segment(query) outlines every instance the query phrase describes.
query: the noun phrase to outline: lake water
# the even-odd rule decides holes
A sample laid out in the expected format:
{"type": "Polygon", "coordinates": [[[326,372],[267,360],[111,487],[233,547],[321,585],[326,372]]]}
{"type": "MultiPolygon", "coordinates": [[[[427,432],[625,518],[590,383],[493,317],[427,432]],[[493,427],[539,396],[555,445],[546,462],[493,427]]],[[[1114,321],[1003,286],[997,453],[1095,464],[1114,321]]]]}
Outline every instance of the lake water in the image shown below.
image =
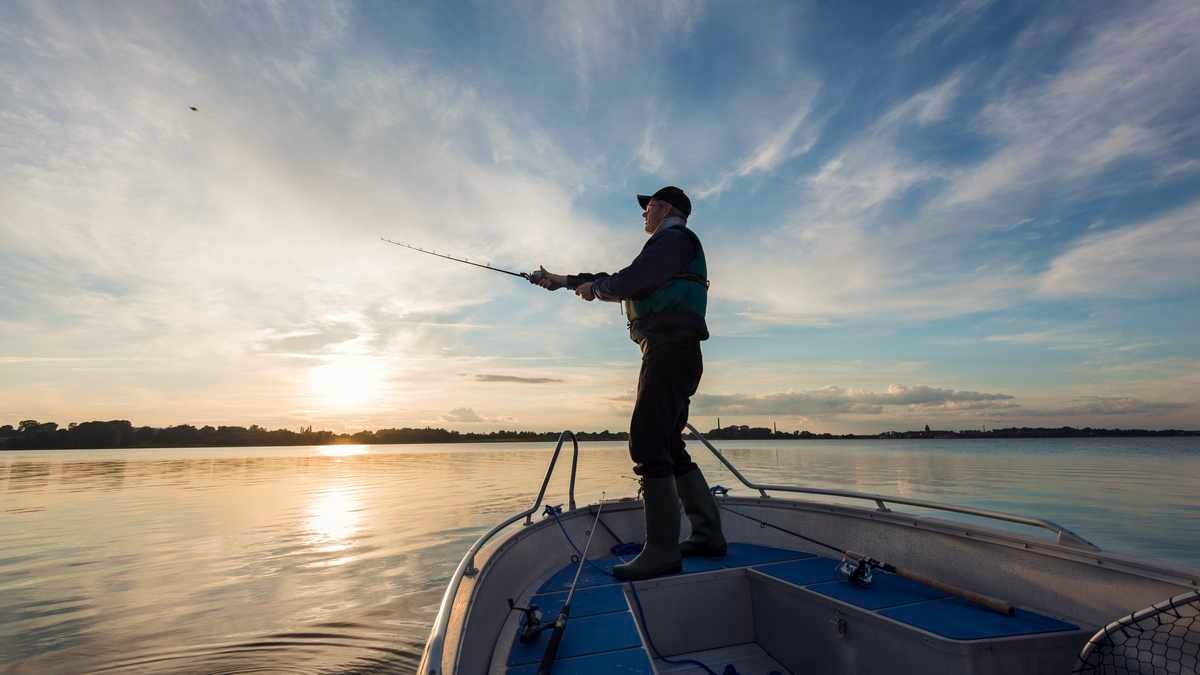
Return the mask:
{"type": "MultiPolygon", "coordinates": [[[[495,522],[532,504],[552,446],[547,444],[431,445],[0,452],[0,670],[8,672],[414,672],[446,582],[470,542],[495,522]]],[[[1200,568],[1200,438],[917,441],[777,441],[717,443],[746,475],[759,481],[843,488],[971,505],[1050,518],[1106,548],[1189,568],[1200,568]]],[[[584,443],[577,489],[581,503],[633,494],[636,488],[623,443],[584,443]]],[[[735,480],[695,443],[689,445],[713,483],[736,486],[735,480]]],[[[563,502],[569,462],[564,462],[552,486],[551,503],[563,502]]]]}

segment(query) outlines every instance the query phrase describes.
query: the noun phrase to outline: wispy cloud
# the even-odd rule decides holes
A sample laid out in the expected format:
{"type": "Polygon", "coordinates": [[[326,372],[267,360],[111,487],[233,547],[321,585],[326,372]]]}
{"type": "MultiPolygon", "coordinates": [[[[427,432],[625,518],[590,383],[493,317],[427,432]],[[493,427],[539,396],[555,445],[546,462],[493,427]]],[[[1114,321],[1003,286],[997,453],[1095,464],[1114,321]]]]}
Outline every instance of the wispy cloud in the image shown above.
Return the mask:
{"type": "Polygon", "coordinates": [[[565,381],[561,378],[543,377],[526,377],[496,374],[475,374],[474,380],[480,382],[508,383],[529,384],[536,384],[559,383],[565,381]]]}
{"type": "Polygon", "coordinates": [[[802,183],[800,205],[782,219],[781,225],[734,251],[733,269],[754,269],[755,275],[731,275],[715,292],[751,303],[753,309],[743,314],[771,323],[829,326],[846,319],[883,313],[907,320],[923,320],[995,309],[1010,304],[1034,285],[1022,269],[987,263],[965,271],[957,261],[965,242],[959,232],[941,232],[933,223],[915,222],[889,212],[889,207],[913,191],[938,185],[951,173],[947,167],[915,157],[900,148],[905,135],[914,128],[935,123],[948,115],[960,90],[963,73],[958,71],[884,111],[874,122],[802,183]]]}
{"type": "Polygon", "coordinates": [[[1077,296],[1139,298],[1159,297],[1200,288],[1200,272],[1196,266],[1200,256],[1200,200],[1153,220],[1086,237],[1073,244],[1069,249],[1054,259],[1040,279],[1039,291],[1046,296],[1059,297],[1077,296]]]}
{"type": "Polygon", "coordinates": [[[729,394],[701,394],[694,397],[692,407],[697,414],[785,415],[790,416],[817,417],[845,414],[878,415],[884,412],[886,406],[906,406],[924,409],[944,408],[948,410],[1008,407],[1013,397],[1005,394],[962,391],[918,385],[914,386],[891,385],[884,391],[855,390],[832,386],[810,391],[776,393],[761,395],[729,394]]]}
{"type": "Polygon", "coordinates": [[[973,23],[989,4],[991,0],[963,0],[951,4],[949,8],[922,14],[924,15],[907,34],[897,44],[897,50],[902,57],[910,57],[912,53],[936,40],[942,43],[949,41],[954,35],[959,34],[973,23]]]}
{"type": "MultiPolygon", "coordinates": [[[[979,129],[1000,141],[1000,150],[983,163],[963,173],[946,193],[946,204],[969,204],[1016,193],[1028,197],[1064,189],[1062,185],[1092,177],[1118,162],[1135,158],[1169,160],[1186,137],[1195,142],[1196,130],[1178,126],[1178,121],[1194,102],[1194,86],[1177,86],[1181,82],[1194,82],[1194,64],[1200,50],[1196,38],[1200,31],[1200,6],[1183,0],[1131,6],[1123,15],[1088,32],[1057,75],[1027,87],[1019,84],[1033,64],[1019,60],[1011,64],[1013,81],[1001,83],[1010,89],[982,110],[979,129]]],[[[1062,28],[1038,25],[1028,29],[1020,46],[1030,59],[1038,59],[1047,44],[1063,40],[1062,28]]]]}
{"type": "MultiPolygon", "coordinates": [[[[536,14],[543,22],[546,43],[568,59],[576,79],[581,104],[586,108],[590,103],[590,85],[595,78],[619,72],[638,60],[636,54],[665,47],[678,40],[685,40],[695,24],[703,15],[704,5],[698,0],[672,0],[651,5],[635,5],[607,0],[564,0],[538,7],[536,14]]],[[[632,87],[651,85],[644,79],[629,82],[632,87]]]]}
{"type": "Polygon", "coordinates": [[[817,139],[816,130],[810,119],[810,110],[811,98],[795,103],[800,107],[776,129],[757,141],[755,145],[748,154],[740,159],[734,167],[723,172],[711,183],[700,187],[694,192],[698,199],[706,199],[716,196],[727,190],[736,179],[746,177],[756,173],[772,171],[786,161],[801,156],[810,150],[817,139]]]}
{"type": "Polygon", "coordinates": [[[1147,401],[1130,397],[1110,397],[1095,396],[1077,398],[1065,407],[1027,410],[1022,413],[1031,416],[1054,417],[1093,416],[1121,416],[1166,413],[1185,410],[1192,406],[1184,403],[1157,401],[1147,401]]]}

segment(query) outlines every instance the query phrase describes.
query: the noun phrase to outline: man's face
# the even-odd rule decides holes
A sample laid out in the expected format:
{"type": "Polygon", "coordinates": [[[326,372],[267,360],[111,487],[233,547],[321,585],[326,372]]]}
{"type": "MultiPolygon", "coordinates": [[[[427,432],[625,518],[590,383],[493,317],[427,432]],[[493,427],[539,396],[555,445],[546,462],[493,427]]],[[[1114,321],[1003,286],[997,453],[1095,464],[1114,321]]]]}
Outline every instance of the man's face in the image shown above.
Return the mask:
{"type": "Polygon", "coordinates": [[[645,226],[645,231],[649,234],[653,234],[657,230],[665,218],[670,211],[671,206],[665,202],[654,200],[650,200],[647,204],[643,215],[645,226]]]}

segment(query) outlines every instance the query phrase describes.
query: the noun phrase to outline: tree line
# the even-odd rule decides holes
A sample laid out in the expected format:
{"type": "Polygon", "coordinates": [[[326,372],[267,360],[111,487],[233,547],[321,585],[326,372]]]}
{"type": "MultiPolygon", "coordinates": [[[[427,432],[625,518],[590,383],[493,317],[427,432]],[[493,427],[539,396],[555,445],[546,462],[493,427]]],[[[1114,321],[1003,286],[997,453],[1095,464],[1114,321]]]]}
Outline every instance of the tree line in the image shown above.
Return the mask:
{"type": "MultiPolygon", "coordinates": [[[[0,450],[239,446],[277,446],[300,445],[508,442],[553,442],[561,432],[502,430],[485,433],[463,432],[441,428],[391,428],[344,433],[313,429],[309,426],[298,431],[283,429],[269,430],[260,426],[195,426],[186,424],[166,427],[133,426],[128,420],[77,422],[61,428],[57,423],[23,419],[16,425],[0,425],[0,450]]],[[[1052,428],[1031,427],[952,431],[932,430],[839,435],[804,431],[787,432],[761,427],[733,425],[708,430],[704,435],[711,440],[868,439],[1062,438],[1067,437],[1200,436],[1199,430],[1104,429],[1064,427],[1052,428]]],[[[580,441],[628,441],[628,433],[605,430],[598,432],[575,432],[580,441]]]]}
{"type": "MultiPolygon", "coordinates": [[[[462,432],[440,428],[393,428],[360,431],[352,434],[313,429],[309,426],[298,431],[283,429],[269,430],[260,426],[195,426],[186,424],[166,427],[133,426],[128,420],[94,421],[70,424],[61,428],[57,423],[23,419],[16,427],[9,425],[0,426],[0,449],[68,449],[160,447],[260,446],[359,444],[447,443],[462,442],[555,441],[560,432],[545,432],[502,430],[486,433],[462,432]]],[[[578,440],[627,440],[628,433],[604,431],[598,432],[576,432],[578,440]]]]}

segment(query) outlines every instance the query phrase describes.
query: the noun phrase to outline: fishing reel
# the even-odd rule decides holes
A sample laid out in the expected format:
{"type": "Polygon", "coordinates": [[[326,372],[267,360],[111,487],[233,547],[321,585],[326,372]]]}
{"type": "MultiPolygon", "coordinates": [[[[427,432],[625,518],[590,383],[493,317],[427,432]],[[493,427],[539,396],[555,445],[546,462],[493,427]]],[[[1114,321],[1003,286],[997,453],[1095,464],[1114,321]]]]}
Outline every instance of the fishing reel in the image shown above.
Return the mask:
{"type": "Polygon", "coordinates": [[[528,644],[536,640],[543,631],[552,627],[554,622],[543,622],[544,615],[541,609],[536,605],[532,604],[528,607],[522,607],[516,606],[512,598],[507,598],[510,611],[519,610],[524,614],[518,640],[522,644],[528,644]]]}
{"type": "Polygon", "coordinates": [[[840,576],[852,584],[863,587],[869,586],[873,579],[873,568],[878,564],[875,560],[866,557],[854,558],[844,556],[837,570],[840,576]]]}

